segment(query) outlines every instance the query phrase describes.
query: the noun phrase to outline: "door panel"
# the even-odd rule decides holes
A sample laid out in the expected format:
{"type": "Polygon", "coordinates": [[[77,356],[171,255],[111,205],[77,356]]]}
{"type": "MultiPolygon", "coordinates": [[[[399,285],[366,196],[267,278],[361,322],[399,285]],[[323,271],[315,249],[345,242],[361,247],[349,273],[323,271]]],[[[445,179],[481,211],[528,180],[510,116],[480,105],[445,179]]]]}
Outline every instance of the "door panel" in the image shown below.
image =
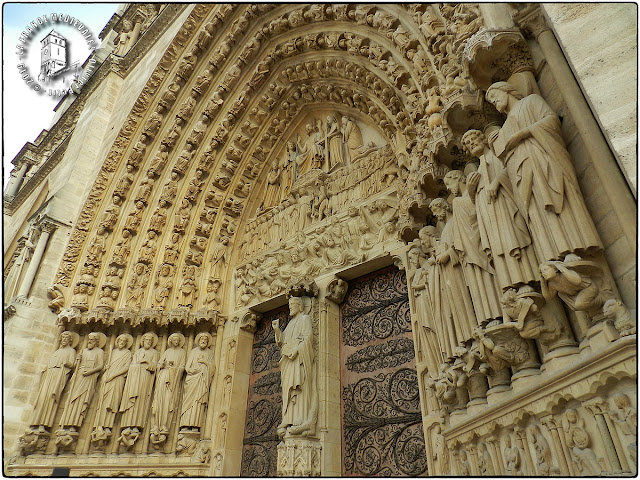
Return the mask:
{"type": "Polygon", "coordinates": [[[394,267],[389,267],[351,282],[341,309],[341,369],[343,446],[343,476],[407,476],[426,475],[427,467],[412,332],[405,274],[394,267]]]}

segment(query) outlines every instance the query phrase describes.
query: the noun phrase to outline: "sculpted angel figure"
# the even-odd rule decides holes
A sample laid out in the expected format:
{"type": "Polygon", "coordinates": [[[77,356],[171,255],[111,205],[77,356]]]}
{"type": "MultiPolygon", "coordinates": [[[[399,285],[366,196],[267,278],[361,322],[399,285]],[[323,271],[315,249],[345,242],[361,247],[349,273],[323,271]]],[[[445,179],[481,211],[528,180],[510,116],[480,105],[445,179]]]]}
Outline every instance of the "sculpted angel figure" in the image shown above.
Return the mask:
{"type": "Polygon", "coordinates": [[[279,362],[281,379],[283,405],[282,410],[282,421],[277,429],[278,435],[282,437],[287,433],[291,435],[301,435],[306,436],[314,433],[317,416],[317,401],[315,387],[315,352],[313,344],[313,331],[311,317],[305,310],[304,297],[291,297],[289,301],[290,314],[291,318],[283,333],[279,327],[279,319],[273,320],[272,324],[274,329],[276,342],[281,351],[281,358],[279,362]]]}

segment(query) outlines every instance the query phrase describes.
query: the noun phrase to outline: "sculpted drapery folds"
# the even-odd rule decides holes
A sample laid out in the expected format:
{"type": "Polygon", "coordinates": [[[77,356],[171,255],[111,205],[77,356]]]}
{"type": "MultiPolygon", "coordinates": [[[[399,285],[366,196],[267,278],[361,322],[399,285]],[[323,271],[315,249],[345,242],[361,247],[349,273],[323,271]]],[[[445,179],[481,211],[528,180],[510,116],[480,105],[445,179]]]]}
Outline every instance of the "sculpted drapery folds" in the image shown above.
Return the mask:
{"type": "Polygon", "coordinates": [[[570,253],[585,254],[601,250],[602,246],[592,220],[582,198],[571,159],[564,142],[559,119],[543,98],[534,93],[523,98],[514,87],[504,81],[493,84],[487,91],[486,98],[501,112],[507,114],[507,118],[492,145],[494,150],[506,165],[507,172],[514,190],[516,204],[525,218],[532,236],[534,246],[540,262],[560,259],[570,253]]]}
{"type": "Polygon", "coordinates": [[[75,346],[78,341],[78,337],[71,332],[65,331],[60,335],[60,347],[53,354],[47,363],[47,367],[43,370],[31,420],[30,425],[37,426],[42,430],[46,427],[53,426],[55,414],[59,404],[61,395],[69,377],[76,358],[75,346]]]}
{"type": "Polygon", "coordinates": [[[445,184],[451,193],[457,197],[452,200],[453,218],[453,245],[463,266],[465,280],[470,292],[478,323],[484,323],[502,316],[498,291],[495,281],[494,271],[484,250],[482,249],[475,205],[471,198],[471,194],[474,195],[480,176],[474,172],[469,175],[468,184],[462,171],[454,170],[447,173],[444,179],[445,184]]]}
{"type": "Polygon", "coordinates": [[[77,366],[71,381],[71,387],[60,422],[61,426],[79,427],[82,425],[95,390],[98,377],[104,367],[104,352],[102,348],[107,340],[105,334],[93,332],[88,335],[87,342],[87,346],[79,355],[77,361],[77,366]]]}
{"type": "Polygon", "coordinates": [[[279,362],[282,388],[282,421],[278,427],[278,435],[282,437],[286,434],[306,436],[315,432],[315,424],[317,416],[317,406],[315,378],[315,352],[313,342],[313,330],[311,317],[305,310],[305,297],[292,297],[289,301],[291,319],[283,333],[279,327],[279,319],[273,320],[272,324],[274,329],[276,342],[281,351],[281,358],[279,362]]]}
{"type": "Polygon", "coordinates": [[[195,346],[190,353],[185,366],[186,377],[184,387],[184,392],[180,417],[180,427],[186,427],[195,430],[201,429],[204,424],[209,395],[209,389],[215,370],[214,357],[214,353],[210,346],[212,339],[210,334],[204,332],[197,335],[194,342],[195,346]]]}
{"type": "Polygon", "coordinates": [[[177,396],[185,367],[186,353],[182,347],[185,342],[184,336],[180,333],[174,333],[168,337],[168,346],[157,365],[157,374],[155,391],[151,411],[153,415],[152,433],[159,433],[165,435],[169,432],[169,428],[177,403],[177,396]]]}
{"type": "Polygon", "coordinates": [[[113,427],[116,415],[119,409],[127,373],[132,360],[132,354],[130,349],[133,343],[133,339],[131,335],[127,334],[121,334],[116,338],[115,347],[111,352],[111,356],[103,374],[103,384],[98,399],[98,404],[96,410],[96,417],[94,421],[95,428],[110,429],[113,427]]]}
{"type": "Polygon", "coordinates": [[[473,327],[478,325],[476,319],[470,294],[464,276],[463,268],[454,245],[455,235],[452,211],[451,207],[443,198],[437,198],[430,203],[429,207],[440,222],[444,223],[440,240],[436,249],[436,261],[439,266],[439,274],[441,290],[440,295],[441,321],[443,325],[443,339],[442,343],[448,357],[452,356],[457,346],[471,337],[473,327]]]}
{"type": "Polygon", "coordinates": [[[146,421],[159,352],[154,348],[159,338],[155,333],[149,332],[143,335],[140,348],[135,353],[128,371],[120,408],[122,415],[120,424],[124,427],[144,428],[146,421]]]}
{"type": "Polygon", "coordinates": [[[480,160],[478,172],[480,176],[475,197],[475,204],[482,249],[490,255],[495,269],[497,282],[501,290],[533,283],[538,279],[538,264],[527,226],[516,204],[511,183],[503,164],[490,149],[483,133],[477,130],[468,130],[461,140],[468,152],[480,160]]]}

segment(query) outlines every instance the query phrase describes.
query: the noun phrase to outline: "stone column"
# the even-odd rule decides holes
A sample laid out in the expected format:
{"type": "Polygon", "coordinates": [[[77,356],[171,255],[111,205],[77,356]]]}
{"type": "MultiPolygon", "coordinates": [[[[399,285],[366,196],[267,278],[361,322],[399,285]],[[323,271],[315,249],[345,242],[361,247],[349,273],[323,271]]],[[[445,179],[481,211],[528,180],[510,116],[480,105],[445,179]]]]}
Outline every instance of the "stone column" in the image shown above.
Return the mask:
{"type": "Polygon", "coordinates": [[[510,8],[506,3],[480,3],[479,8],[485,24],[488,29],[500,29],[511,28],[515,27],[511,14],[509,10],[510,8]]]}
{"type": "Polygon", "coordinates": [[[525,473],[531,476],[535,476],[537,473],[533,463],[533,460],[526,434],[526,430],[517,426],[514,430],[514,432],[516,439],[516,444],[522,453],[522,454],[527,471],[525,473]]]}
{"type": "Polygon", "coordinates": [[[537,5],[516,20],[522,29],[532,33],[540,46],[562,96],[584,143],[593,165],[601,181],[602,186],[612,205],[628,243],[631,255],[636,254],[636,217],[637,205],[619,168],[611,167],[618,164],[607,143],[556,39],[554,34],[548,25],[539,6],[537,5]]]}
{"type": "Polygon", "coordinates": [[[491,435],[485,438],[485,443],[488,445],[493,458],[494,458],[494,470],[496,475],[505,475],[505,464],[501,449],[499,440],[496,435],[491,435]]]}
{"type": "Polygon", "coordinates": [[[215,395],[217,390],[216,386],[221,375],[220,366],[220,361],[222,348],[224,324],[226,319],[219,316],[216,320],[216,334],[215,353],[214,351],[216,369],[211,384],[210,393],[208,403],[206,424],[205,425],[203,438],[210,439],[213,432],[213,407],[215,404],[215,395]]]}
{"type": "Polygon", "coordinates": [[[564,438],[559,431],[560,427],[552,415],[548,415],[548,416],[541,418],[541,422],[548,428],[551,433],[560,469],[560,474],[563,476],[574,476],[578,474],[573,470],[573,466],[569,460],[570,458],[564,438]]]}
{"type": "Polygon", "coordinates": [[[35,277],[36,273],[41,261],[48,242],[49,237],[56,227],[56,225],[50,222],[43,222],[41,225],[41,233],[35,248],[27,270],[18,291],[18,297],[27,298],[35,277]]]}
{"type": "Polygon", "coordinates": [[[340,332],[339,305],[344,299],[348,285],[346,281],[333,276],[319,283],[319,337],[318,368],[319,412],[318,431],[323,454],[321,458],[321,470],[325,476],[341,476],[342,440],[341,422],[340,383],[340,332]]]}
{"type": "Polygon", "coordinates": [[[617,472],[628,471],[628,464],[624,469],[622,464],[624,458],[624,463],[627,463],[622,450],[618,452],[605,418],[605,412],[607,408],[606,404],[600,399],[595,399],[583,404],[584,407],[593,414],[599,429],[601,439],[602,439],[608,459],[613,471],[617,472]]]}
{"type": "Polygon", "coordinates": [[[28,163],[23,161],[18,169],[13,171],[4,194],[4,198],[10,197],[14,197],[18,192],[22,184],[24,177],[29,165],[28,163]]]}

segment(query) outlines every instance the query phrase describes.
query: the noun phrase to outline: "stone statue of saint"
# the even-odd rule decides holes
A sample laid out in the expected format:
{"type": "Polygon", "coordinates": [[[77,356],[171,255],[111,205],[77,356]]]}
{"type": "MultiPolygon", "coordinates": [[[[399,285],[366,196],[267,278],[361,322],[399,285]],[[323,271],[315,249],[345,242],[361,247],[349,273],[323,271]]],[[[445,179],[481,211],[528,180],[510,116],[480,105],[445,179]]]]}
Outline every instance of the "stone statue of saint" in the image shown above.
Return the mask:
{"type": "Polygon", "coordinates": [[[121,424],[124,427],[143,428],[147,417],[156,367],[159,355],[158,351],[154,348],[158,341],[157,335],[151,331],[142,335],[141,346],[135,353],[128,371],[119,411],[122,412],[121,424]]]}
{"type": "Polygon", "coordinates": [[[62,427],[76,427],[80,427],[82,424],[93,396],[98,378],[104,367],[104,352],[102,348],[106,342],[106,337],[103,333],[93,332],[87,336],[87,347],[78,355],[77,366],[71,381],[71,387],[60,422],[62,427]]]}
{"type": "Polygon", "coordinates": [[[478,171],[480,176],[474,200],[476,208],[478,227],[483,250],[490,254],[495,268],[497,282],[502,291],[532,283],[538,280],[538,263],[526,223],[516,204],[511,183],[502,162],[490,149],[486,138],[483,133],[477,130],[468,130],[461,139],[467,151],[481,161],[478,171]]]}
{"type": "Polygon", "coordinates": [[[102,428],[109,431],[113,426],[120,404],[128,370],[132,360],[132,354],[130,349],[133,343],[133,337],[127,333],[117,336],[115,343],[115,348],[111,351],[111,355],[103,376],[104,381],[98,402],[94,424],[97,428],[102,428]]]}
{"type": "Polygon", "coordinates": [[[314,433],[317,416],[317,395],[315,383],[315,352],[313,342],[313,332],[311,316],[305,310],[305,300],[311,300],[304,297],[292,297],[289,301],[291,319],[283,333],[279,327],[279,319],[273,320],[272,324],[274,329],[276,343],[281,350],[280,369],[283,404],[282,409],[282,421],[277,429],[278,435],[282,437],[286,434],[307,436],[314,433]]]}
{"type": "Polygon", "coordinates": [[[177,405],[177,395],[184,370],[186,358],[186,353],[183,347],[186,338],[180,333],[174,333],[169,336],[167,348],[160,359],[157,365],[157,374],[155,391],[151,410],[154,419],[152,425],[152,433],[157,430],[160,434],[164,435],[168,434],[173,414],[177,405]]]}
{"type": "Polygon", "coordinates": [[[34,426],[38,426],[40,431],[44,432],[46,427],[52,427],[62,392],[67,382],[76,357],[75,347],[78,342],[78,335],[68,331],[61,333],[60,342],[60,347],[52,355],[42,373],[38,393],[31,418],[30,425],[34,426]]]}
{"type": "Polygon", "coordinates": [[[487,89],[486,98],[501,112],[507,114],[507,118],[493,143],[493,149],[506,165],[508,175],[514,190],[516,204],[527,222],[539,261],[558,260],[569,253],[584,254],[600,251],[602,247],[599,237],[582,198],[571,159],[562,137],[561,125],[557,116],[541,96],[534,94],[524,97],[508,82],[497,82],[487,89]]]}
{"type": "Polygon", "coordinates": [[[196,431],[203,427],[206,417],[206,410],[209,398],[210,386],[215,370],[214,351],[210,348],[212,338],[210,334],[203,332],[197,335],[194,342],[195,346],[190,353],[185,366],[186,376],[180,418],[180,427],[186,427],[196,431]]]}
{"type": "Polygon", "coordinates": [[[342,166],[346,165],[345,154],[345,147],[343,135],[339,124],[335,116],[331,115],[327,117],[327,137],[329,158],[328,161],[328,171],[331,171],[342,166]]]}
{"type": "Polygon", "coordinates": [[[352,160],[362,153],[363,147],[363,139],[361,131],[353,117],[343,116],[341,120],[342,122],[342,128],[343,138],[346,145],[346,154],[348,159],[352,160]]]}
{"type": "Polygon", "coordinates": [[[478,325],[502,317],[499,292],[495,281],[495,272],[485,251],[482,249],[475,205],[470,196],[470,191],[475,192],[479,178],[478,174],[474,172],[469,175],[468,183],[462,171],[458,170],[452,170],[445,175],[444,182],[450,192],[457,197],[452,200],[453,217],[452,221],[453,247],[456,251],[462,265],[466,282],[470,292],[478,325]]]}

